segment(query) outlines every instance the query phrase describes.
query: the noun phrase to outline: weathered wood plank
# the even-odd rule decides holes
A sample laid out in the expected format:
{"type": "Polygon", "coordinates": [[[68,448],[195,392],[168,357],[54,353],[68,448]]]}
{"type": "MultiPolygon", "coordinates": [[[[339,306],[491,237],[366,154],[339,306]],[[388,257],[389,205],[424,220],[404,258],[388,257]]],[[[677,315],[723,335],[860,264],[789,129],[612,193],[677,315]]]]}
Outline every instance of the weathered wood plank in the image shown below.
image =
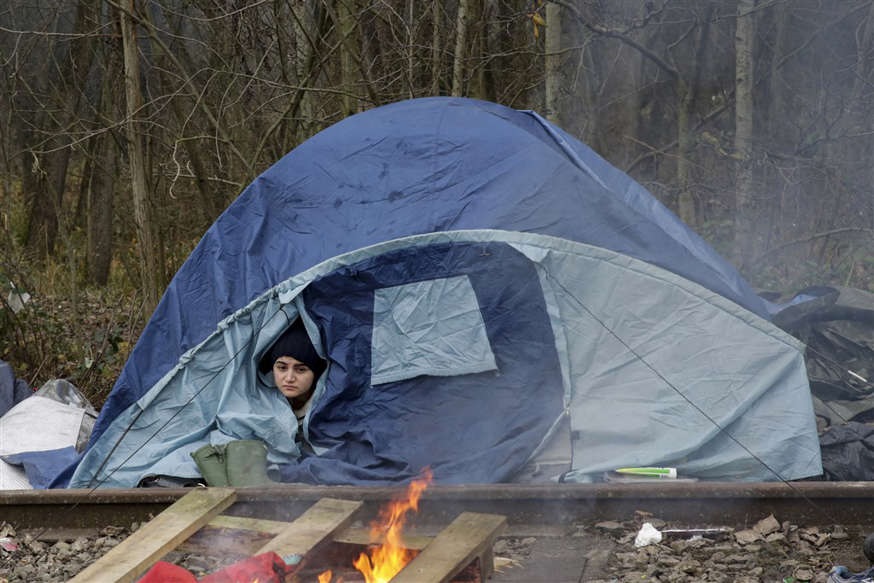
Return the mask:
{"type": "Polygon", "coordinates": [[[293,522],[288,524],[277,536],[258,551],[258,554],[271,551],[285,557],[296,555],[303,557],[318,544],[332,535],[338,530],[346,526],[352,519],[353,514],[364,504],[360,501],[352,501],[327,498],[322,498],[293,522]]]}
{"type": "MultiPolygon", "coordinates": [[[[373,541],[369,529],[348,527],[339,531],[334,535],[333,540],[338,543],[352,544],[366,546],[373,544],[381,544],[383,541],[381,537],[373,541]]],[[[433,537],[421,535],[416,535],[408,533],[402,533],[402,540],[404,548],[412,550],[420,550],[426,547],[433,539],[433,537]]]]}
{"type": "MultiPolygon", "coordinates": [[[[208,526],[210,527],[244,531],[251,531],[276,535],[288,527],[289,522],[243,517],[220,515],[211,520],[208,526]]],[[[372,541],[369,528],[348,526],[339,529],[334,533],[333,542],[366,546],[373,543],[380,544],[380,540],[372,541]]],[[[416,550],[422,550],[434,537],[404,533],[403,538],[406,548],[416,550]]]]}
{"type": "Polygon", "coordinates": [[[445,583],[464,569],[475,558],[479,557],[483,580],[490,576],[493,566],[490,564],[494,539],[506,528],[506,517],[499,515],[464,512],[442,531],[423,549],[421,553],[392,579],[392,583],[445,583]]]}
{"type": "Polygon", "coordinates": [[[236,499],[235,489],[225,488],[206,488],[193,490],[177,501],[73,578],[69,583],[111,583],[132,582],[161,557],[203,526],[212,518],[230,506],[236,499]]]}
{"type": "Polygon", "coordinates": [[[256,518],[222,515],[214,517],[210,522],[208,526],[219,528],[254,531],[277,535],[288,527],[290,522],[256,518]]]}

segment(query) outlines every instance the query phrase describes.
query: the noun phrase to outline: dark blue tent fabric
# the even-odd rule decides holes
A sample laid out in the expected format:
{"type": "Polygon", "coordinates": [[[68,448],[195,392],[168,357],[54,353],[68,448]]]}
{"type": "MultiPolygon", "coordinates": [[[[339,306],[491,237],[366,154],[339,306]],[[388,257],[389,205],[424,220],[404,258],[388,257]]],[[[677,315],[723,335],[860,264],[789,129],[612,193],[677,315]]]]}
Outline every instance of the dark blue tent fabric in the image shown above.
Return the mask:
{"type": "Polygon", "coordinates": [[[532,263],[506,244],[437,245],[400,251],[355,264],[316,281],[303,292],[308,311],[319,325],[330,361],[344,364],[330,367],[325,392],[315,405],[310,420],[310,440],[329,451],[282,468],[282,481],[320,484],[391,483],[414,477],[427,465],[432,470],[435,481],[442,483],[489,483],[509,480],[519,468],[520,460],[526,461],[563,410],[560,365],[540,283],[532,263]],[[370,378],[373,290],[414,282],[459,276],[467,276],[474,287],[498,370],[454,376],[425,376],[371,387],[370,378]]]}
{"type": "Polygon", "coordinates": [[[4,361],[0,360],[0,418],[15,405],[34,393],[23,379],[16,378],[12,367],[4,361]]]}
{"type": "Polygon", "coordinates": [[[173,279],[137,343],[99,416],[90,441],[94,443],[116,415],[134,402],[177,363],[180,356],[214,331],[218,322],[272,286],[328,258],[386,240],[426,232],[469,229],[497,229],[547,234],[608,248],[661,266],[717,292],[763,317],[769,317],[763,303],[731,267],[642,188],[570,136],[531,112],[517,111],[496,104],[460,98],[424,98],[384,106],[345,119],[308,140],[260,175],[214,223],[173,279]]]}
{"type": "Polygon", "coordinates": [[[32,487],[36,489],[44,489],[49,488],[51,483],[72,464],[76,463],[82,457],[73,446],[51,450],[25,452],[3,456],[3,462],[22,467],[32,487]]]}

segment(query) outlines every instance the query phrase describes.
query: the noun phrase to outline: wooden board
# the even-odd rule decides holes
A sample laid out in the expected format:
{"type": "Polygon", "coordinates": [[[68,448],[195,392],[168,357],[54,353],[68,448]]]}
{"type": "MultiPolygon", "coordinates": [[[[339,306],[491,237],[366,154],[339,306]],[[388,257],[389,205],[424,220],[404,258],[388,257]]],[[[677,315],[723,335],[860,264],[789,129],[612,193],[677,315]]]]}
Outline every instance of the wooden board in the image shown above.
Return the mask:
{"type": "MultiPolygon", "coordinates": [[[[275,536],[287,528],[290,523],[282,521],[221,515],[212,519],[203,531],[212,528],[268,533],[275,536]]],[[[347,526],[337,530],[333,536],[333,542],[366,546],[373,543],[380,544],[381,540],[371,540],[370,528],[347,526]]],[[[405,548],[416,550],[421,550],[431,541],[433,537],[403,533],[403,540],[405,548]]]]}
{"type": "Polygon", "coordinates": [[[283,531],[291,523],[284,521],[224,515],[220,515],[213,518],[209,523],[210,527],[244,530],[267,533],[276,535],[283,531]]]}
{"type": "Polygon", "coordinates": [[[392,583],[446,583],[470,564],[473,559],[480,558],[481,579],[485,580],[492,573],[492,547],[495,537],[506,528],[506,517],[498,515],[464,512],[442,531],[423,549],[421,553],[392,579],[392,583]]]}
{"type": "Polygon", "coordinates": [[[278,533],[274,539],[258,550],[258,554],[271,551],[287,559],[295,555],[303,557],[318,544],[331,536],[338,530],[346,526],[352,519],[353,514],[364,504],[360,501],[352,501],[327,498],[322,498],[293,522],[288,524],[278,533]]]}
{"type": "Polygon", "coordinates": [[[236,490],[229,488],[198,488],[187,494],[158,515],[73,578],[69,583],[103,583],[132,582],[146,571],[151,565],[232,504],[236,498],[236,490]]]}

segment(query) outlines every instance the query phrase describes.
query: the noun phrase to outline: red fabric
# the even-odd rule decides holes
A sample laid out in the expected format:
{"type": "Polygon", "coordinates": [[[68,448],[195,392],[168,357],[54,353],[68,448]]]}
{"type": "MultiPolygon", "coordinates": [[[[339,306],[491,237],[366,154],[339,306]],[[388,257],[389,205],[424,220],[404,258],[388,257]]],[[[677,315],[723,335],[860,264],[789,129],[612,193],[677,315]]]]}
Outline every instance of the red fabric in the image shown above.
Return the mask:
{"type": "Polygon", "coordinates": [[[285,575],[291,572],[291,568],[287,566],[279,555],[272,552],[268,552],[245,559],[200,579],[200,583],[251,583],[256,580],[260,583],[283,583],[285,575]]]}
{"type": "Polygon", "coordinates": [[[197,583],[195,576],[185,569],[171,563],[159,561],[140,579],[138,583],[197,583]]]}

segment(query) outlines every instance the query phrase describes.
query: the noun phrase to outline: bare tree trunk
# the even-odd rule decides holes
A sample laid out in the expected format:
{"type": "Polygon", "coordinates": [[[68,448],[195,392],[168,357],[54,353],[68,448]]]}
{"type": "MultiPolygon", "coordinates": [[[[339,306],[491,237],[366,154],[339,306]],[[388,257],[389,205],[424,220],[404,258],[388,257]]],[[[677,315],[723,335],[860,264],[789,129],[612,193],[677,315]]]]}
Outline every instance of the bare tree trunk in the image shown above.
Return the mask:
{"type": "MultiPolygon", "coordinates": [[[[773,147],[779,151],[787,149],[788,140],[784,132],[785,125],[780,119],[781,112],[785,111],[786,103],[780,69],[778,63],[786,49],[788,8],[785,4],[778,4],[772,8],[774,14],[772,52],[768,70],[768,94],[765,124],[767,133],[770,137],[773,147]]],[[[765,168],[765,174],[763,181],[765,189],[769,192],[780,193],[769,201],[768,215],[773,227],[768,231],[779,238],[779,233],[783,204],[783,174],[791,170],[786,169],[776,170],[770,165],[765,168]]],[[[770,241],[766,243],[765,248],[770,247],[770,241]]]]}
{"type": "MultiPolygon", "coordinates": [[[[191,139],[185,139],[183,135],[181,145],[187,156],[187,160],[190,165],[197,193],[197,199],[200,204],[198,210],[206,228],[212,223],[224,208],[224,201],[218,200],[215,192],[209,184],[206,166],[202,158],[202,146],[191,139]]],[[[181,100],[173,100],[171,106],[177,119],[178,127],[184,127],[185,114],[181,109],[181,100]]]]}
{"type": "MultiPolygon", "coordinates": [[[[118,151],[115,132],[111,130],[103,133],[91,144],[92,159],[90,176],[87,187],[87,277],[89,282],[103,286],[108,282],[113,251],[113,226],[116,178],[118,171],[118,151]]],[[[100,109],[104,119],[117,119],[121,110],[121,97],[114,89],[116,80],[121,71],[117,44],[103,46],[102,54],[105,65],[100,101],[100,109]]],[[[115,26],[120,23],[115,19],[115,26]]]]}
{"type": "MultiPolygon", "coordinates": [[[[25,242],[27,249],[37,257],[45,257],[54,243],[54,204],[49,193],[47,173],[40,163],[40,157],[34,153],[29,153],[25,150],[24,154],[22,174],[22,188],[27,216],[27,225],[25,233],[25,242]]],[[[31,132],[26,129],[22,132],[26,143],[28,138],[36,141],[31,132]]]]}
{"type": "MultiPolygon", "coordinates": [[[[872,1],[856,35],[857,41],[854,81],[850,95],[847,101],[846,123],[847,133],[872,135],[870,88],[872,84],[871,55],[874,48],[874,3],[872,1]]],[[[874,176],[874,165],[870,164],[872,147],[870,139],[863,140],[858,137],[849,137],[844,140],[845,147],[840,149],[838,161],[862,161],[861,167],[855,165],[848,172],[862,192],[869,192],[874,176]]],[[[868,215],[868,224],[874,224],[874,198],[869,194],[863,198],[868,204],[859,205],[859,213],[868,215]]]]}
{"type": "Polygon", "coordinates": [[[143,142],[138,127],[137,120],[143,104],[140,76],[139,59],[133,18],[135,7],[135,0],[124,0],[123,9],[120,14],[124,57],[128,151],[134,210],[134,217],[138,239],[140,270],[146,313],[151,313],[157,305],[160,295],[161,268],[153,234],[153,216],[150,199],[143,142]]]}
{"type": "MultiPolygon", "coordinates": [[[[857,69],[856,82],[854,88],[854,97],[859,105],[858,117],[861,126],[870,131],[871,125],[871,101],[862,99],[863,87],[871,87],[871,71],[870,56],[874,47],[874,2],[872,2],[867,15],[857,51],[857,69]]],[[[870,195],[866,197],[869,225],[874,228],[874,201],[870,195]]],[[[874,179],[874,165],[868,164],[864,182],[870,185],[874,179]]],[[[867,140],[863,160],[870,160],[872,148],[871,141],[867,140]]]]}
{"type": "Polygon", "coordinates": [[[117,151],[112,133],[107,132],[95,141],[93,150],[96,155],[91,166],[90,181],[87,191],[88,205],[87,219],[88,281],[97,285],[106,285],[109,277],[113,250],[113,228],[115,176],[117,172],[117,151]]]}
{"type": "MultiPolygon", "coordinates": [[[[599,112],[603,75],[602,61],[599,57],[598,43],[594,42],[594,36],[592,32],[584,28],[578,33],[583,36],[582,46],[579,53],[577,69],[584,74],[577,73],[580,78],[580,96],[575,100],[571,100],[571,119],[582,118],[582,126],[579,131],[585,143],[597,151],[604,152],[599,112]],[[579,113],[574,110],[574,101],[579,108],[579,113]]],[[[632,122],[636,124],[640,118],[640,107],[632,111],[632,122]]],[[[630,133],[634,135],[640,135],[635,125],[630,133]]],[[[633,95],[639,95],[638,91],[633,95]]]]}
{"type": "Polygon", "coordinates": [[[73,124],[77,116],[86,78],[90,69],[92,41],[87,32],[97,12],[95,0],[89,0],[77,3],[72,35],[80,35],[75,43],[58,43],[50,47],[48,58],[56,60],[54,64],[61,73],[60,80],[55,89],[54,99],[61,105],[51,118],[46,118],[46,123],[51,125],[42,129],[54,136],[39,147],[47,152],[37,155],[39,176],[36,180],[39,190],[31,194],[34,204],[30,210],[27,247],[39,257],[50,255],[54,251],[58,232],[69,164],[73,147],[67,144],[67,128],[73,124]]]}
{"type": "Polygon", "coordinates": [[[430,91],[432,95],[438,95],[440,92],[440,81],[442,69],[441,65],[443,48],[442,44],[441,33],[442,13],[441,9],[442,3],[436,0],[432,0],[432,28],[431,51],[431,87],[430,91]]]}
{"type": "Polygon", "coordinates": [[[734,229],[734,251],[736,262],[740,268],[749,261],[755,248],[754,233],[754,220],[755,188],[752,153],[754,130],[753,110],[754,64],[753,60],[755,35],[755,0],[738,0],[737,13],[737,27],[735,39],[736,62],[735,75],[735,127],[734,150],[737,158],[736,169],[736,187],[734,229]]]}
{"type": "Polygon", "coordinates": [[[415,32],[417,28],[415,5],[415,0],[406,0],[406,45],[407,59],[406,70],[407,89],[409,98],[415,97],[415,82],[417,69],[415,56],[416,52],[416,43],[415,32]]]}
{"type": "Polygon", "coordinates": [[[705,54],[709,40],[709,34],[713,5],[708,3],[704,16],[698,24],[693,50],[693,54],[698,56],[691,65],[692,69],[691,79],[689,83],[679,75],[676,82],[679,103],[678,118],[678,214],[684,222],[694,228],[698,226],[700,220],[694,189],[692,173],[692,161],[694,153],[695,138],[693,134],[694,113],[704,60],[700,56],[705,54]]]}
{"type": "Polygon", "coordinates": [[[488,29],[485,1],[481,0],[468,6],[467,19],[469,23],[467,33],[469,50],[467,56],[470,71],[467,91],[466,95],[478,99],[487,99],[486,74],[486,61],[483,56],[486,50],[488,29]]]}
{"type": "Polygon", "coordinates": [[[561,6],[548,2],[545,8],[546,20],[545,49],[545,110],[546,118],[557,125],[561,125],[560,121],[559,90],[561,86],[560,67],[561,63],[561,6]]]}
{"type": "Polygon", "coordinates": [[[456,18],[456,32],[454,56],[453,67],[452,88],[451,92],[452,96],[462,96],[464,89],[464,78],[465,70],[464,66],[466,53],[465,49],[467,33],[469,5],[470,0],[459,0],[456,18]]]}
{"type": "Polygon", "coordinates": [[[295,142],[299,144],[314,133],[312,129],[314,114],[312,95],[305,85],[310,82],[310,75],[313,65],[316,47],[314,45],[317,40],[310,31],[318,31],[319,27],[313,14],[306,2],[293,2],[291,8],[294,18],[293,33],[295,50],[293,55],[295,84],[301,85],[298,90],[301,94],[299,101],[300,122],[295,126],[295,142]]]}
{"type": "Polygon", "coordinates": [[[498,0],[484,0],[482,4],[483,36],[481,56],[484,62],[480,67],[481,75],[481,83],[480,90],[482,98],[489,101],[498,101],[497,92],[496,68],[490,56],[497,54],[500,50],[500,36],[501,28],[498,22],[500,17],[500,8],[498,0]]]}
{"type": "Polygon", "coordinates": [[[355,97],[359,80],[358,69],[359,71],[358,61],[357,46],[354,41],[353,34],[357,25],[354,0],[339,0],[336,4],[336,13],[339,19],[338,26],[343,39],[341,50],[341,73],[343,92],[343,109],[344,117],[358,112],[358,101],[355,97]]]}
{"type": "Polygon", "coordinates": [[[693,101],[692,90],[683,79],[678,79],[676,83],[677,88],[679,105],[677,113],[677,136],[678,144],[677,167],[677,181],[678,185],[677,208],[680,219],[688,225],[694,228],[697,224],[697,216],[692,188],[691,168],[694,140],[691,129],[691,105],[693,101]]]}

